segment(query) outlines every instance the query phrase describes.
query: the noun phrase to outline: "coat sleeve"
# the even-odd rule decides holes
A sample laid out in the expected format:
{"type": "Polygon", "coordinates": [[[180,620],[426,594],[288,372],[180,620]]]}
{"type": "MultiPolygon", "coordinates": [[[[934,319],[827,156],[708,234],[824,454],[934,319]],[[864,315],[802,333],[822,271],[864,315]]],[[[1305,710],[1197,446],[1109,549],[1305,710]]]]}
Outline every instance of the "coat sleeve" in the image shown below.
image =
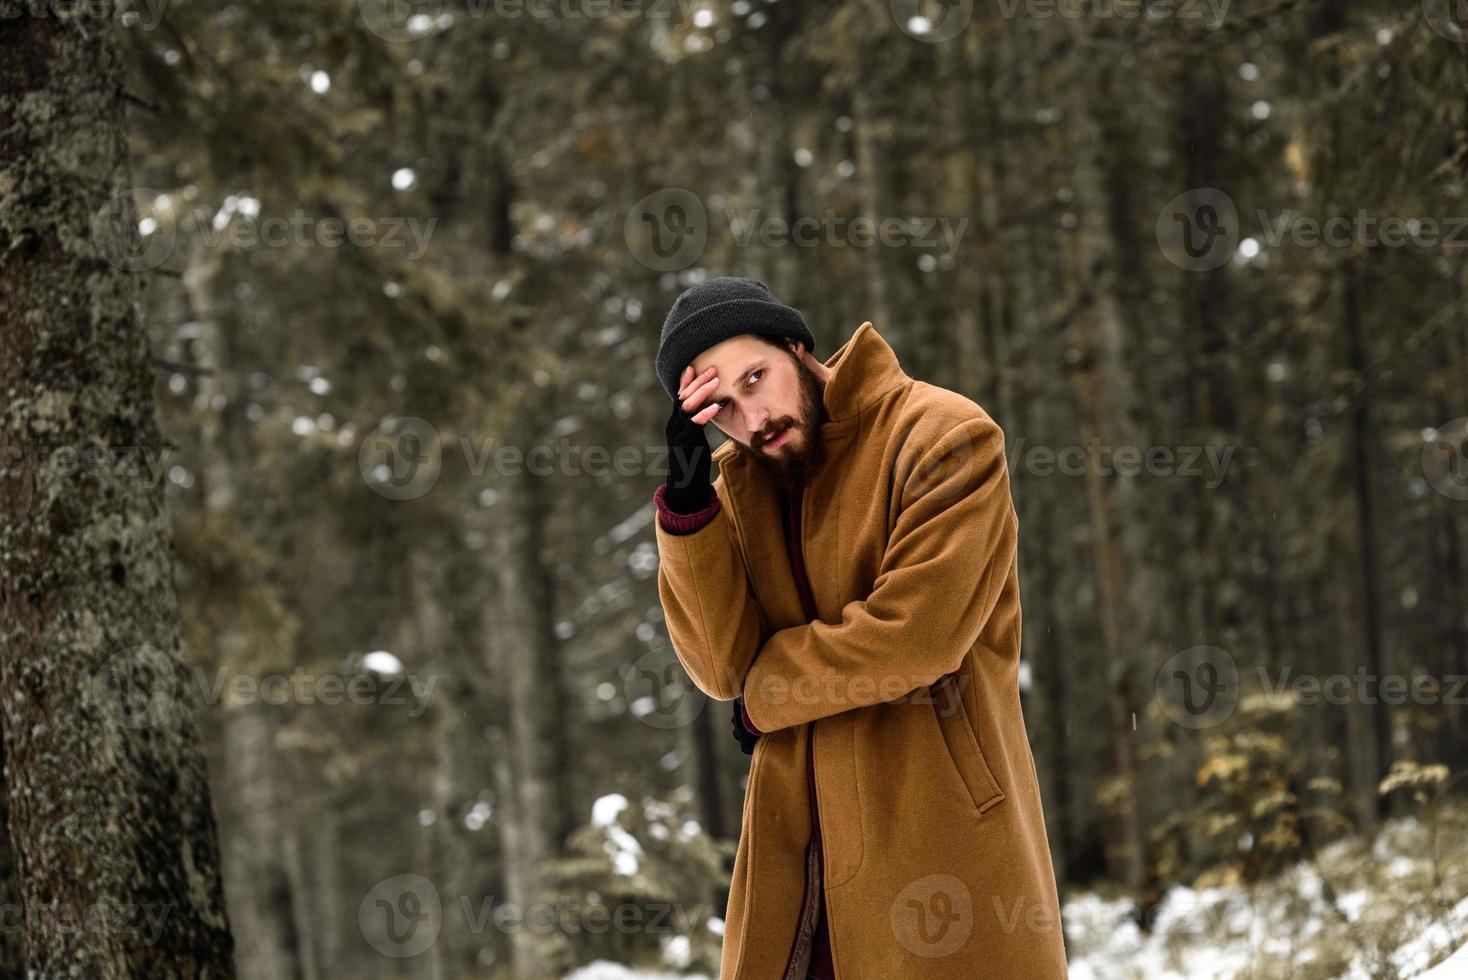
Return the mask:
{"type": "Polygon", "coordinates": [[[814,622],[775,631],[764,644],[745,678],[744,705],[755,725],[765,733],[900,697],[957,670],[990,618],[1017,555],[1018,523],[1011,496],[1002,430],[989,417],[983,416],[961,422],[930,447],[902,481],[902,502],[870,596],[844,605],[839,623],[814,622]]]}
{"type": "MultiPolygon", "coordinates": [[[[768,630],[762,612],[749,584],[742,552],[726,508],[717,506],[711,518],[693,530],[681,534],[663,527],[660,516],[654,522],[659,557],[658,588],[668,632],[675,654],[695,685],[709,697],[728,702],[739,696],[747,670],[768,630]]],[[[713,484],[716,498],[722,492],[722,478],[713,484]]]]}

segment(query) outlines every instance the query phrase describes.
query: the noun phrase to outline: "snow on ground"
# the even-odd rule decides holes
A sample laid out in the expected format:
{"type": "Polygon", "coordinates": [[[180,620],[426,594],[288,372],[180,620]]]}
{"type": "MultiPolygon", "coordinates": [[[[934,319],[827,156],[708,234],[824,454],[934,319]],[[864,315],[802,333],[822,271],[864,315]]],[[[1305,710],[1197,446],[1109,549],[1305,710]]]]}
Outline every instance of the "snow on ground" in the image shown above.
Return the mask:
{"type": "MultiPolygon", "coordinates": [[[[1070,894],[1063,909],[1071,980],[1227,980],[1288,975],[1359,980],[1468,980],[1468,869],[1459,846],[1447,847],[1447,825],[1423,826],[1411,818],[1389,821],[1369,844],[1348,837],[1322,848],[1317,863],[1296,865],[1267,883],[1200,888],[1174,887],[1148,915],[1150,930],[1139,927],[1131,901],[1092,892],[1070,894]]],[[[569,975],[564,980],[710,980],[704,975],[638,972],[609,962],[596,962],[569,975]]],[[[619,800],[603,799],[603,823],[614,824],[619,800]]]]}
{"type": "Polygon", "coordinates": [[[1415,980],[1461,980],[1468,975],[1468,944],[1464,944],[1451,956],[1426,972],[1416,975],[1415,980]]]}
{"type": "Polygon", "coordinates": [[[707,976],[700,974],[689,975],[677,974],[637,972],[625,966],[603,961],[597,961],[579,969],[565,977],[565,980],[711,980],[707,976]]]}

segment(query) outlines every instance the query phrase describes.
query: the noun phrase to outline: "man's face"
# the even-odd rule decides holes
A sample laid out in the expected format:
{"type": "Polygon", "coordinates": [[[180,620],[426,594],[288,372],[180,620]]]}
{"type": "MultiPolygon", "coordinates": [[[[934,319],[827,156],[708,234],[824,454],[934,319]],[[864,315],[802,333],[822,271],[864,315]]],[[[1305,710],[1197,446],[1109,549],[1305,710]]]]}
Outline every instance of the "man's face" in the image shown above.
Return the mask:
{"type": "Polygon", "coordinates": [[[748,456],[753,457],[780,485],[788,487],[806,484],[825,460],[825,448],[820,427],[827,419],[823,398],[825,382],[794,352],[801,346],[798,341],[780,341],[777,347],[753,335],[742,335],[725,340],[703,352],[692,362],[695,376],[708,367],[714,367],[720,384],[705,403],[723,402],[712,421],[748,456]]]}

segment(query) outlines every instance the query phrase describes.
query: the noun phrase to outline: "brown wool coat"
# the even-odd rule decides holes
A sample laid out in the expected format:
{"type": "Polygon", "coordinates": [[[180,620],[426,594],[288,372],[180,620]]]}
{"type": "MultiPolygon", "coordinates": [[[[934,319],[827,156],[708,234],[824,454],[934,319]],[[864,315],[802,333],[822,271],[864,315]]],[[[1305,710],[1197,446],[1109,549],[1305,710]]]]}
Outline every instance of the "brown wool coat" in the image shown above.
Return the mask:
{"type": "MultiPolygon", "coordinates": [[[[825,390],[827,463],[804,490],[800,544],[819,619],[803,615],[783,535],[777,487],[731,441],[716,449],[718,512],[693,533],[673,534],[656,521],[660,594],[673,649],[697,687],[725,702],[743,694],[750,719],[763,732],[752,757],[727,913],[720,980],[780,980],[785,977],[805,894],[806,847],[811,835],[805,752],[811,737],[824,866],[823,893],[835,967],[840,980],[911,980],[990,977],[1000,980],[1053,980],[1067,976],[1058,902],[1036,772],[1022,715],[1018,686],[1021,616],[1016,556],[1018,530],[1000,428],[979,405],[961,395],[906,376],[889,345],[867,321],[825,362],[833,371],[825,390]]],[[[803,963],[789,971],[804,980],[803,963]]]]}

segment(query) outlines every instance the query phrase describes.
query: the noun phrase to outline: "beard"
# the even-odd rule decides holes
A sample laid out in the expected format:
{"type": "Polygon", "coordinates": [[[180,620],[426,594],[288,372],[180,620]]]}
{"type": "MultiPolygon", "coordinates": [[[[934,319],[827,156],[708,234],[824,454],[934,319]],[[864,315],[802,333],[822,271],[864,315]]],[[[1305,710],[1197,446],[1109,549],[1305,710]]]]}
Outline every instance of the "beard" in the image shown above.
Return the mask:
{"type": "MultiPolygon", "coordinates": [[[[771,420],[766,427],[777,435],[786,428],[792,429],[786,444],[799,435],[800,447],[788,450],[781,446],[774,454],[736,441],[738,450],[751,457],[780,486],[789,489],[806,485],[825,462],[827,453],[821,426],[829,420],[824,404],[824,382],[797,357],[791,355],[796,368],[800,391],[800,417],[771,420]]],[[[757,435],[751,438],[762,448],[766,440],[757,435]]]]}

